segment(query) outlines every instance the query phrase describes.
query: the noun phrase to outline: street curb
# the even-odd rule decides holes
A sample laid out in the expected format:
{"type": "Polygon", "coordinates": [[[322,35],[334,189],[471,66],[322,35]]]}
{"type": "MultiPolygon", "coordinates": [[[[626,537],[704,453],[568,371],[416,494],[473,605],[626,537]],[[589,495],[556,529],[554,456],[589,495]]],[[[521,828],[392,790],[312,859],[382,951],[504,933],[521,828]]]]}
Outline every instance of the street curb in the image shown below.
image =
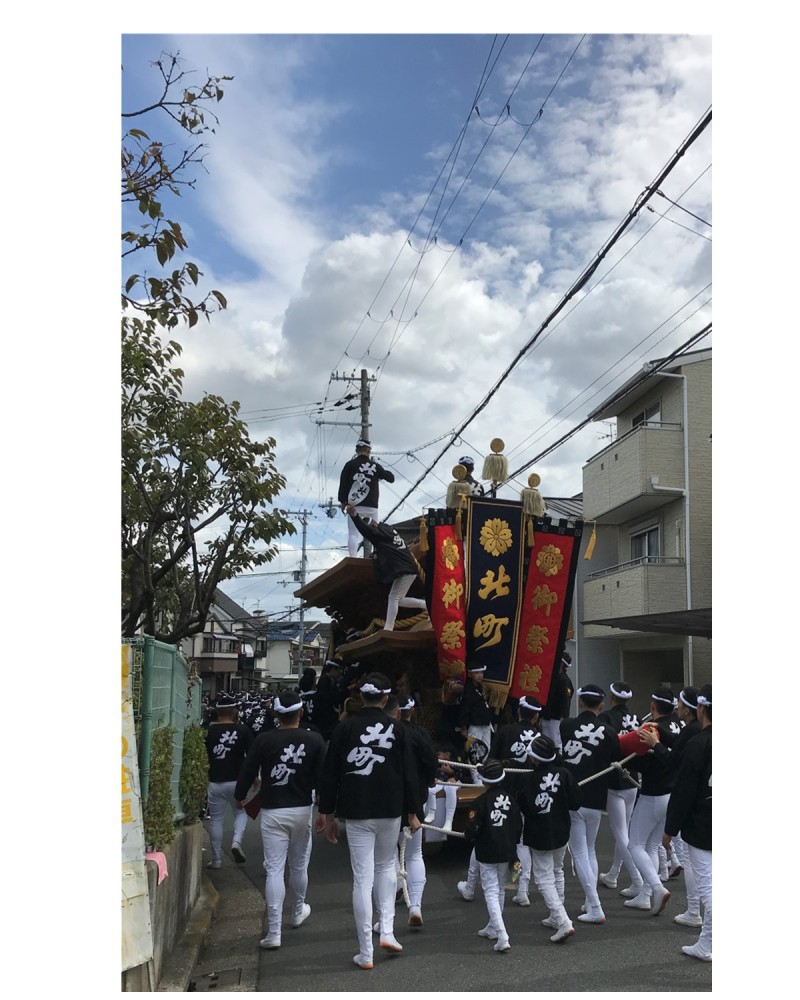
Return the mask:
{"type": "Polygon", "coordinates": [[[201,889],[182,937],[176,944],[166,961],[160,977],[156,992],[187,992],[203,945],[214,918],[220,899],[219,893],[205,874],[202,881],[201,889]]]}

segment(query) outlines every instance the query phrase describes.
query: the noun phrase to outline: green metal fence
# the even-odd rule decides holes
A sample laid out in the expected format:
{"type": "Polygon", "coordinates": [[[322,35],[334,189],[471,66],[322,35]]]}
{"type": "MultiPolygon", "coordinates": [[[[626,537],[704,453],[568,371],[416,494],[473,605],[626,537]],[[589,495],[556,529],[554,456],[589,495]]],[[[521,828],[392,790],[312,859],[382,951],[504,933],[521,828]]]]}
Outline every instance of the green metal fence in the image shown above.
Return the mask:
{"type": "Polygon", "coordinates": [[[198,678],[192,675],[188,661],[176,646],[160,642],[149,636],[121,640],[132,648],[132,693],[140,776],[141,800],[146,801],[149,789],[151,751],[153,732],[168,726],[173,729],[173,767],[171,779],[171,793],[175,821],[185,819],[178,791],[183,752],[184,731],[190,724],[201,722],[201,686],[198,678]]]}

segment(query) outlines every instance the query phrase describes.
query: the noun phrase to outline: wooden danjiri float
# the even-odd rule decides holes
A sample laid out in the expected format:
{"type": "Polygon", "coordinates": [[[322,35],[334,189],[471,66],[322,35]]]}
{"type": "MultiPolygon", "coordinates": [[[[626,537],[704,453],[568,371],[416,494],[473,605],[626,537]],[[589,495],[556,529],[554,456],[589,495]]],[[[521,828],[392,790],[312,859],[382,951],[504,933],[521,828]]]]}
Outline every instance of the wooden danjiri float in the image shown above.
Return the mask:
{"type": "MultiPolygon", "coordinates": [[[[531,474],[518,499],[499,499],[494,494],[509,478],[501,439],[492,440],[481,478],[491,484],[488,497],[471,494],[464,467],[456,465],[443,509],[429,509],[417,521],[392,525],[403,537],[419,563],[419,575],[408,596],[425,598],[429,613],[400,609],[393,631],[383,629],[389,588],[376,580],[371,558],[346,558],[294,593],[307,606],[322,609],[332,618],[331,641],[327,657],[385,672],[398,694],[416,698],[415,721],[440,736],[449,726],[468,663],[484,665],[483,689],[500,722],[511,720],[511,706],[523,695],[532,695],[544,705],[555,666],[559,662],[568,633],[575,574],[584,525],[582,519],[548,517],[538,474],[531,474]]],[[[460,808],[483,789],[458,788],[460,808]]]]}

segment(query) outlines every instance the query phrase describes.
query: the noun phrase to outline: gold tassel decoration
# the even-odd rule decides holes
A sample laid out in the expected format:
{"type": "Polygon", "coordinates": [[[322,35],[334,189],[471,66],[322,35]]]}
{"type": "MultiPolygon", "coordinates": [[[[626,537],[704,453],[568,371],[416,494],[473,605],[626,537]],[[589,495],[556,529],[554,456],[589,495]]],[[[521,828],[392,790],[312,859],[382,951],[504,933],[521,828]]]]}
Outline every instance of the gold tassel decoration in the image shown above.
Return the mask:
{"type": "Polygon", "coordinates": [[[489,705],[494,708],[500,710],[505,706],[510,690],[510,685],[495,681],[481,681],[481,687],[483,688],[484,694],[489,705]]]}
{"type": "Polygon", "coordinates": [[[592,521],[592,531],[583,560],[590,560],[592,556],[595,546],[597,537],[596,534],[596,521],[592,521]]]}
{"type": "Polygon", "coordinates": [[[533,549],[534,541],[534,528],[533,517],[543,518],[546,514],[546,505],[537,487],[541,484],[541,477],[535,473],[531,473],[528,478],[528,487],[521,491],[522,508],[527,517],[527,546],[533,549]]]}
{"type": "Polygon", "coordinates": [[[464,481],[467,474],[467,470],[465,466],[458,464],[452,470],[453,480],[448,487],[446,497],[446,507],[453,509],[458,508],[461,503],[461,498],[471,495],[471,485],[464,481]]]}
{"type": "Polygon", "coordinates": [[[427,552],[429,549],[426,517],[422,516],[420,522],[420,537],[419,539],[421,552],[427,552]]]}
{"type": "Polygon", "coordinates": [[[463,540],[462,519],[462,506],[460,503],[456,513],[455,522],[455,536],[457,540],[463,540]]]}
{"type": "Polygon", "coordinates": [[[503,450],[505,446],[504,442],[501,438],[496,438],[491,440],[490,447],[493,454],[485,456],[482,474],[481,478],[486,481],[490,481],[493,487],[501,485],[507,481],[508,477],[508,460],[504,455],[500,454],[503,450]]]}

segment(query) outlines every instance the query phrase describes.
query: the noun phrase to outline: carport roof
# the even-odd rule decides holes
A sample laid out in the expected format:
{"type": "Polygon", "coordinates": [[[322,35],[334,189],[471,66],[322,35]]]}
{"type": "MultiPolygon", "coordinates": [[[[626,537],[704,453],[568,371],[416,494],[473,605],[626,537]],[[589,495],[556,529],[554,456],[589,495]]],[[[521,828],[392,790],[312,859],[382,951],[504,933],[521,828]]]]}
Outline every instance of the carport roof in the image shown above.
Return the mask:
{"type": "Polygon", "coordinates": [[[635,631],[697,636],[710,638],[712,633],[712,608],[704,608],[642,615],[583,621],[582,625],[603,625],[613,628],[635,631]]]}

